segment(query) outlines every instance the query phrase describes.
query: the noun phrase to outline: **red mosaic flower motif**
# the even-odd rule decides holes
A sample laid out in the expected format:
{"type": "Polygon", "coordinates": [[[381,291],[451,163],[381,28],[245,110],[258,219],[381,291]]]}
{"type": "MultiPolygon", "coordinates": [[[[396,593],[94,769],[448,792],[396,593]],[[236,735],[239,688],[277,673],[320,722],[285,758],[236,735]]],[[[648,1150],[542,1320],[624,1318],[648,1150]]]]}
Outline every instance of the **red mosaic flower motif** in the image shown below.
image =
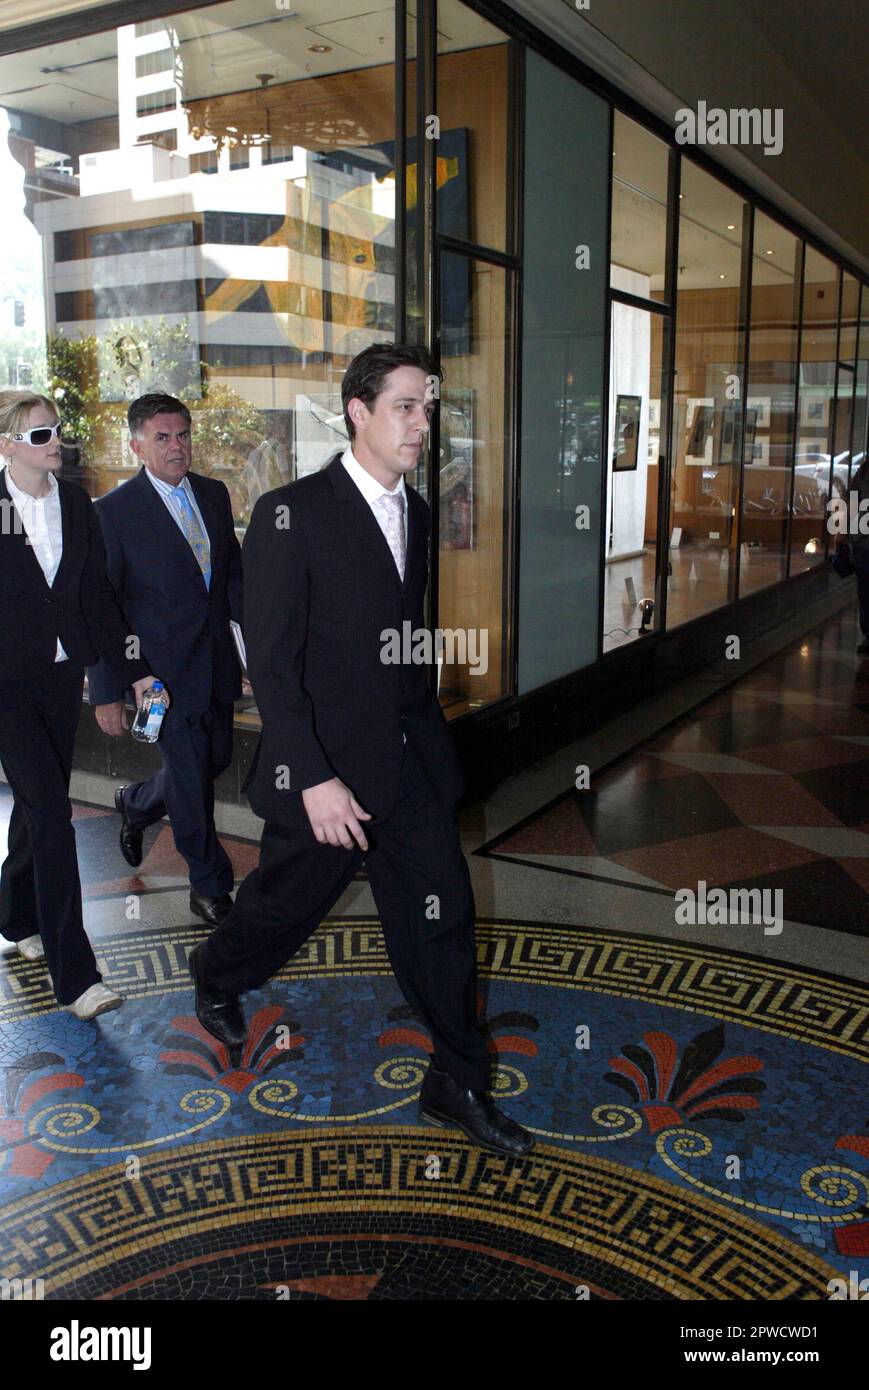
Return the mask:
{"type": "MultiPolygon", "coordinates": [[[[520,1027],[535,1032],[539,1026],[539,1021],[529,1013],[505,1012],[483,1021],[483,1000],[478,996],[478,1015],[487,1035],[487,1045],[489,1052],[498,1055],[505,1053],[518,1053],[530,1057],[536,1056],[539,1047],[533,1040],[515,1032],[505,1033],[503,1029],[520,1027]]],[[[434,1044],[430,1035],[420,1027],[399,1025],[385,1029],[378,1037],[380,1047],[397,1047],[415,1046],[428,1053],[433,1051],[434,1044]]],[[[418,1024],[420,1019],[409,1006],[400,1006],[390,1011],[389,1020],[409,1019],[418,1024]]]]}
{"type": "Polygon", "coordinates": [[[63,1063],[63,1058],[54,1053],[39,1052],[24,1056],[4,1068],[6,1072],[3,1107],[0,1111],[0,1149],[14,1149],[10,1169],[12,1175],[40,1178],[55,1159],[56,1155],[40,1147],[38,1136],[32,1138],[25,1132],[29,1114],[47,1096],[61,1090],[79,1088],[84,1085],[84,1077],[77,1073],[57,1072],[36,1079],[27,1084],[27,1078],[34,1073],[63,1063]]]}
{"type": "Polygon", "coordinates": [[[250,1084],[287,1060],[297,1060],[303,1056],[304,1036],[297,1032],[298,1023],[286,1019],[283,1026],[289,1030],[289,1035],[280,1044],[275,1035],[277,1024],[285,1012],[280,1005],[270,1005],[258,1010],[252,1017],[239,1065],[234,1065],[227,1047],[206,1030],[194,1016],[177,1016],[170,1021],[175,1029],[193,1039],[198,1046],[192,1049],[175,1049],[162,1052],[159,1059],[170,1074],[204,1076],[236,1094],[242,1094],[250,1084]]]}
{"type": "Polygon", "coordinates": [[[716,1061],[725,1046],[725,1026],[719,1024],[706,1032],[697,1035],[685,1049],[680,1062],[677,1044],[670,1034],[655,1031],[643,1034],[644,1046],[629,1043],[621,1048],[622,1056],[610,1059],[611,1070],[604,1079],[618,1086],[640,1104],[652,1134],[668,1126],[685,1124],[686,1119],[725,1119],[741,1123],[747,1111],[760,1109],[754,1094],[765,1089],[765,1083],[752,1074],[761,1071],[764,1063],[755,1055],[745,1054],[722,1061],[716,1061]]]}
{"type": "MultiPolygon", "coordinates": [[[[869,1219],[834,1228],[834,1240],[839,1253],[847,1256],[869,1258],[869,1219]]],[[[836,1141],[834,1148],[855,1153],[869,1160],[869,1135],[861,1134],[841,1135],[836,1141]]]]}

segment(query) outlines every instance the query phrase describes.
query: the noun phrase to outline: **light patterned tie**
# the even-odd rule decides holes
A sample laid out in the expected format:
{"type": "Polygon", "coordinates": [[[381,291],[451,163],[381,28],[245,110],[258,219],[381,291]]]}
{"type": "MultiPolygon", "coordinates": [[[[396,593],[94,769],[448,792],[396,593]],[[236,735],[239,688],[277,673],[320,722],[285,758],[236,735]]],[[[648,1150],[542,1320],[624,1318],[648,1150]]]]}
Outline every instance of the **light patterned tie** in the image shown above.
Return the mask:
{"type": "Polygon", "coordinates": [[[404,580],[406,561],[406,541],[404,523],[404,496],[400,493],[384,494],[379,500],[386,511],[386,537],[401,579],[404,580]]]}
{"type": "Polygon", "coordinates": [[[178,502],[184,534],[192,549],[202,572],[206,587],[209,588],[212,570],[211,566],[209,545],[200,523],[193,509],[189,498],[183,486],[172,488],[172,494],[178,502]]]}

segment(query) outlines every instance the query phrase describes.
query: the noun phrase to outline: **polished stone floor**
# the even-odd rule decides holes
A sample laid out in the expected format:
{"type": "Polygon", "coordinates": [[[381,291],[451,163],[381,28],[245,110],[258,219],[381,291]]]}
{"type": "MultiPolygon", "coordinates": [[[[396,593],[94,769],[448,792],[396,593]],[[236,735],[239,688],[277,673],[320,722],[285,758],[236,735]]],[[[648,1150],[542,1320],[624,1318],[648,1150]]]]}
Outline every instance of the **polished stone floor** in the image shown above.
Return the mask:
{"type": "MultiPolygon", "coordinates": [[[[702,675],[501,785],[486,802],[466,807],[461,821],[477,899],[481,1001],[500,1102],[539,1137],[533,1155],[513,1162],[470,1148],[459,1133],[420,1125],[416,1102],[430,1044],[426,1024],[406,1006],[390,973],[368,884],[361,875],[301,953],[266,988],[245,997],[251,1036],[241,1056],[231,1056],[197,1024],[185,959],[206,929],[189,915],[184,871],[166,823],[148,832],[146,860],[133,876],[119,855],[109,783],[75,774],[74,810],[88,926],[106,978],[126,996],[124,1008],[88,1025],[57,1011],[44,968],[5,952],[0,967],[0,1277],[43,1279],[48,1299],[564,1299],[723,1300],[826,1300],[832,1278],[869,1275],[869,1141],[866,1062],[869,1049],[869,663],[855,656],[855,614],[846,608],[782,648],[702,675]]],[[[258,821],[238,808],[220,807],[219,828],[239,878],[256,862],[258,821]]],[[[0,786],[0,829],[8,823],[9,795],[0,786]]]]}

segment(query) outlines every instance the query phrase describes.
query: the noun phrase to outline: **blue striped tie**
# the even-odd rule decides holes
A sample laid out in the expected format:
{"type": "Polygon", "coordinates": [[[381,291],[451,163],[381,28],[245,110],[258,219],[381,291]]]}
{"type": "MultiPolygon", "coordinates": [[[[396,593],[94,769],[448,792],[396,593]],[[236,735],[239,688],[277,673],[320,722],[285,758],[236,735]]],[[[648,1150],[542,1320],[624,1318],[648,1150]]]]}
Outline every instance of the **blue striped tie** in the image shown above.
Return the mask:
{"type": "Polygon", "coordinates": [[[212,572],[208,542],[188,496],[182,485],[172,489],[172,493],[179,503],[183,531],[199,564],[207,588],[210,588],[210,581],[212,572]]]}

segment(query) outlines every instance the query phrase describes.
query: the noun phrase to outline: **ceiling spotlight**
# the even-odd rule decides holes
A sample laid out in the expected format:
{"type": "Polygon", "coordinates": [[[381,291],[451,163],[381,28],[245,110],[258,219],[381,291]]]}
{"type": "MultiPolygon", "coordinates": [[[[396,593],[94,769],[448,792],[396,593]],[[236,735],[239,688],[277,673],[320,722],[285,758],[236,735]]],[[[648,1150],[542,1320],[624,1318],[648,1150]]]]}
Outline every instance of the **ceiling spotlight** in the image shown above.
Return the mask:
{"type": "Polygon", "coordinates": [[[268,73],[262,73],[258,74],[255,74],[256,79],[260,82],[262,88],[266,88],[269,82],[274,81],[274,74],[268,73]]]}
{"type": "Polygon", "coordinates": [[[765,254],[769,256],[773,255],[774,254],[773,250],[766,250],[765,254]]]}
{"type": "Polygon", "coordinates": [[[736,224],[727,224],[727,230],[735,230],[736,228],[736,224]]]}
{"type": "Polygon", "coordinates": [[[719,273],[719,278],[723,280],[726,279],[726,274],[722,273],[720,275],[719,273]]]}
{"type": "Polygon", "coordinates": [[[330,46],[320,44],[308,45],[308,51],[314,53],[320,54],[327,53],[332,51],[331,46],[330,46]]]}

